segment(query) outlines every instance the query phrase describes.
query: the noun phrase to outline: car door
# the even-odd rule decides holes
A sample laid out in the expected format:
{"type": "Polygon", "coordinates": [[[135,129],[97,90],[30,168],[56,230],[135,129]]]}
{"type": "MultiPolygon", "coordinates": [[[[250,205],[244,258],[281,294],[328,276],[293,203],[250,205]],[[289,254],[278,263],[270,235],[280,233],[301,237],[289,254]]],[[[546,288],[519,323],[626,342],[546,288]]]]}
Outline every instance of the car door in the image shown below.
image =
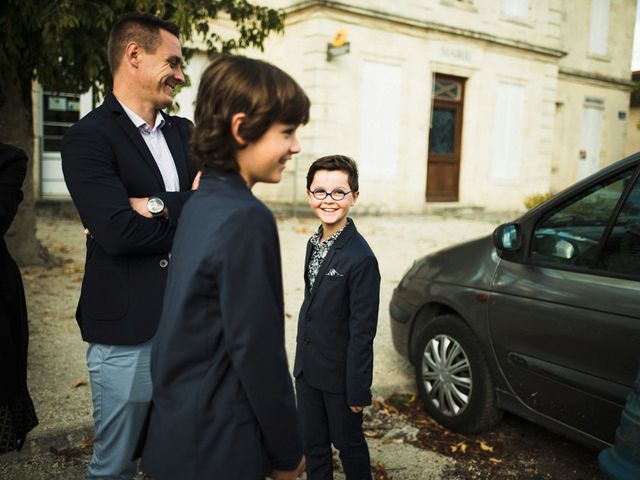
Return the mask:
{"type": "Polygon", "coordinates": [[[578,192],[561,205],[542,212],[531,223],[531,228],[523,228],[523,235],[529,235],[523,262],[501,260],[494,278],[489,306],[491,335],[496,358],[513,394],[528,407],[541,414],[611,443],[626,396],[632,387],[638,365],[640,346],[640,186],[637,169],[633,167],[609,177],[578,192]]]}

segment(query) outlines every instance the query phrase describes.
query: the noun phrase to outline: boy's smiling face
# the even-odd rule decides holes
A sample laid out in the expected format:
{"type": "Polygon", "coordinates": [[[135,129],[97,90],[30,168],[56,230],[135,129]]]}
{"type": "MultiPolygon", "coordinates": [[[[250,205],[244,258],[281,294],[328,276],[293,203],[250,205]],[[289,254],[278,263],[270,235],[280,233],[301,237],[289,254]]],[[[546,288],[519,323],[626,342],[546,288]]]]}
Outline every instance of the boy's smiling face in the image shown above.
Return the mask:
{"type": "Polygon", "coordinates": [[[340,170],[318,170],[315,174],[307,195],[309,203],[315,215],[321,220],[323,228],[323,239],[331,235],[341,229],[347,223],[347,216],[351,208],[357,201],[359,194],[358,192],[352,192],[349,183],[349,176],[347,172],[340,170]],[[337,201],[328,195],[322,200],[317,199],[312,192],[320,193],[321,190],[327,193],[340,192],[347,193],[341,200],[337,201]]]}
{"type": "Polygon", "coordinates": [[[240,174],[251,188],[256,182],[275,183],[280,182],[286,163],[292,156],[300,151],[300,146],[296,136],[297,125],[292,125],[276,122],[256,141],[237,151],[237,160],[240,174]]]}

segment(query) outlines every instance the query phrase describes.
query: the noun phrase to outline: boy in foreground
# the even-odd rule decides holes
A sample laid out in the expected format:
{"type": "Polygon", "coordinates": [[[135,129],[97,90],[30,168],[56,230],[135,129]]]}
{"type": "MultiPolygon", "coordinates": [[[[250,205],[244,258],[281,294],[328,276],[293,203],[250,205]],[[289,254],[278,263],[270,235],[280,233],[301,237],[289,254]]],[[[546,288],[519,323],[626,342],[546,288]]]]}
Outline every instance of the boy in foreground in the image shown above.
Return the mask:
{"type": "Polygon", "coordinates": [[[142,469],[158,480],[187,480],[220,479],[257,480],[269,476],[276,480],[297,479],[304,467],[294,394],[284,346],[284,316],[280,250],[275,220],[270,210],[250,192],[257,182],[278,183],[288,160],[300,150],[295,130],[308,119],[310,102],[301,87],[287,74],[269,63],[238,56],[219,56],[203,73],[198,91],[191,148],[196,167],[203,172],[198,190],[183,209],[175,240],[162,314],[152,353],[151,368],[154,391],[148,431],[142,457],[142,469]]]}

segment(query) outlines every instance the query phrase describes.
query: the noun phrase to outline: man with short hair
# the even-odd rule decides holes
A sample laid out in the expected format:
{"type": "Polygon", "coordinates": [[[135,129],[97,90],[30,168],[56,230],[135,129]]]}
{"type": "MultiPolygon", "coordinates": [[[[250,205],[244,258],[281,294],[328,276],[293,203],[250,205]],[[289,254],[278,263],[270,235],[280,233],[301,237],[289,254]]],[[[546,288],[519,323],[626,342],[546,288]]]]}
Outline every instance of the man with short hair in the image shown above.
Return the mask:
{"type": "Polygon", "coordinates": [[[187,119],[164,114],[161,110],[171,105],[175,87],[184,82],[181,47],[176,26],[153,15],[136,13],[120,17],[111,31],[108,47],[109,61],[113,76],[113,91],[107,94],[103,104],[76,123],[65,135],[62,146],[62,165],[66,183],[88,235],[85,271],[76,317],[84,340],[89,342],[87,357],[94,409],[94,449],[86,479],[130,479],[136,474],[137,464],[132,459],[145,420],[152,391],[149,362],[150,352],[160,315],[171,248],[181,208],[198,182],[191,164],[188,144],[192,125],[187,119]]]}

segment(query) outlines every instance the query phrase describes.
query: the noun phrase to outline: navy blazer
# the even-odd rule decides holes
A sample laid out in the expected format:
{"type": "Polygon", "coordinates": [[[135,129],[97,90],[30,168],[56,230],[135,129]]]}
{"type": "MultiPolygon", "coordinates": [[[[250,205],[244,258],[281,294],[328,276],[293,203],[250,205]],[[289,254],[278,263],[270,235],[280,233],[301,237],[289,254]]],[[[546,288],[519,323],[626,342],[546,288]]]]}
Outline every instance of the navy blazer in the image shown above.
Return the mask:
{"type": "Polygon", "coordinates": [[[171,248],[179,215],[185,202],[191,194],[190,189],[195,172],[191,164],[188,143],[192,124],[188,119],[163,114],[165,121],[162,131],[173,157],[179,177],[180,192],[166,192],[160,170],[140,133],[113,94],[109,92],[103,104],[88,114],[67,131],[62,142],[62,167],[66,184],[84,225],[92,234],[87,238],[85,272],[76,316],[84,341],[109,344],[138,344],[149,340],[155,333],[160,314],[167,273],[168,252],[171,248]],[[133,211],[129,203],[129,197],[146,197],[155,195],[163,199],[169,211],[169,221],[146,218],[133,211]]]}
{"type": "Polygon", "coordinates": [[[292,381],[288,368],[284,340],[284,313],[280,251],[275,219],[269,209],[252,195],[246,184],[238,174],[209,171],[201,179],[200,186],[183,210],[173,249],[165,302],[151,357],[151,368],[154,391],[147,434],[142,456],[142,470],[160,480],[242,479],[251,480],[263,479],[272,469],[293,470],[303,456],[292,381]]]}
{"type": "Polygon", "coordinates": [[[365,240],[358,232],[352,220],[338,237],[321,264],[311,292],[309,288],[307,270],[313,246],[309,240],[307,245],[304,276],[305,282],[305,297],[299,314],[294,376],[298,377],[302,373],[309,384],[318,389],[335,393],[346,393],[348,406],[362,406],[371,404],[371,390],[373,363],[373,341],[376,334],[379,304],[380,275],[376,257],[365,240]]]}

